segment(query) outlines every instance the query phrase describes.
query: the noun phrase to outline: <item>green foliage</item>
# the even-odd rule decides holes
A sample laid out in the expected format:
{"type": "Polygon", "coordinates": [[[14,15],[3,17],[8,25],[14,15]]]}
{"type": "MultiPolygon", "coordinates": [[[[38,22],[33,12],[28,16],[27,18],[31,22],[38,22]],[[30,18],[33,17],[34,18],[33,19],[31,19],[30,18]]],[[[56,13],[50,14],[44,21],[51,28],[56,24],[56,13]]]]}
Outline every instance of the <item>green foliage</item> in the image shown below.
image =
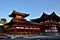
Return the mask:
{"type": "Polygon", "coordinates": [[[3,27],[0,27],[0,33],[3,33],[3,27]]]}

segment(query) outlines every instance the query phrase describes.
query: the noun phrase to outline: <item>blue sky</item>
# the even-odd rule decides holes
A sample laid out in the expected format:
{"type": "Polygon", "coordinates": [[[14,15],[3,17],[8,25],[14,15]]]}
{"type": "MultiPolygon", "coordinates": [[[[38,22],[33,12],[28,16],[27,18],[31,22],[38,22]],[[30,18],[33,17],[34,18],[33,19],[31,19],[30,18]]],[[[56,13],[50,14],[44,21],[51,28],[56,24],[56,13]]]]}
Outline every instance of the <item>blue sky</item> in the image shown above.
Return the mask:
{"type": "Polygon", "coordinates": [[[8,15],[12,13],[13,9],[14,10],[25,13],[29,14],[31,15],[26,18],[26,19],[31,20],[29,19],[34,19],[40,17],[43,13],[44,12],[47,14],[51,14],[54,10],[55,12],[59,17],[60,15],[60,0],[0,0],[0,18],[6,18],[8,22],[9,20],[10,22],[10,19],[8,15]]]}

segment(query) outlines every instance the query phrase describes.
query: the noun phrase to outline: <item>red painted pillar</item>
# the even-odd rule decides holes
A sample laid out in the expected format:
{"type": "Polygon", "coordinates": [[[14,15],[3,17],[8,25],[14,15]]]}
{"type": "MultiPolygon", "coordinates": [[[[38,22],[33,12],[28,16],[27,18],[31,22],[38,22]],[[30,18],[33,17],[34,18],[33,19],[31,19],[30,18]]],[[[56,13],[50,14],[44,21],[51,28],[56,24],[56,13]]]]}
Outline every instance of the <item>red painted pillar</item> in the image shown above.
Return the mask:
{"type": "Polygon", "coordinates": [[[31,30],[33,30],[32,34],[36,34],[34,32],[34,27],[32,27],[33,29],[31,30]]]}
{"type": "Polygon", "coordinates": [[[8,34],[10,34],[10,29],[8,27],[8,34]]]}
{"type": "Polygon", "coordinates": [[[16,25],[14,28],[14,36],[16,36],[16,25]]]}
{"type": "Polygon", "coordinates": [[[9,28],[9,34],[11,34],[11,30],[9,28]]]}
{"type": "Polygon", "coordinates": [[[40,29],[41,28],[37,27],[37,33],[40,34],[40,29]]]}
{"type": "Polygon", "coordinates": [[[12,33],[10,28],[10,30],[10,36],[12,33]]]}
{"type": "Polygon", "coordinates": [[[8,27],[8,34],[10,34],[10,31],[8,27]]]}
{"type": "Polygon", "coordinates": [[[30,26],[29,28],[28,26],[28,36],[29,34],[30,26]]]}
{"type": "Polygon", "coordinates": [[[24,34],[22,35],[25,35],[25,26],[23,30],[24,32],[23,31],[24,34]]]}
{"type": "Polygon", "coordinates": [[[37,28],[39,27],[36,27],[36,34],[38,34],[37,28]]]}
{"type": "Polygon", "coordinates": [[[39,35],[40,33],[40,26],[39,28],[39,35]]]}

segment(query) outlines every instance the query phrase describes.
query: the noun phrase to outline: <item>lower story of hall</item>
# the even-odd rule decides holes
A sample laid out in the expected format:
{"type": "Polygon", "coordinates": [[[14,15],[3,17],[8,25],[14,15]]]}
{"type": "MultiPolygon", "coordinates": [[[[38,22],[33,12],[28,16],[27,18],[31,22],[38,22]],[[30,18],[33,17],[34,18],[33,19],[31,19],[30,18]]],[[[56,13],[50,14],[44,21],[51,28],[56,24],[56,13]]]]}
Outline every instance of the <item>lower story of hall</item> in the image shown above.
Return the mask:
{"type": "Polygon", "coordinates": [[[11,29],[13,30],[10,30],[6,33],[12,35],[12,34],[19,35],[29,35],[36,34],[40,34],[40,30],[34,30],[24,29],[26,30],[22,29],[16,29],[18,30],[11,29]]]}

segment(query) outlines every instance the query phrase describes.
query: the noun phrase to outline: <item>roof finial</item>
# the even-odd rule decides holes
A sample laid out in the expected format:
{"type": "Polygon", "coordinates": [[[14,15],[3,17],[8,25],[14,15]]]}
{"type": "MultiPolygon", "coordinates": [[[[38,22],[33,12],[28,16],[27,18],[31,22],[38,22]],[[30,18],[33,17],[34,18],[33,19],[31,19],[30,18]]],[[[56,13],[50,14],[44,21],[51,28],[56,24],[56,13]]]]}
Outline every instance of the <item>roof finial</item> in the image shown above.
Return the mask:
{"type": "Polygon", "coordinates": [[[55,14],[54,10],[52,13],[53,14],[55,14]]]}
{"type": "Polygon", "coordinates": [[[13,12],[16,12],[14,9],[13,12]]]}
{"type": "Polygon", "coordinates": [[[44,14],[45,14],[44,10],[43,13],[44,14]]]}

